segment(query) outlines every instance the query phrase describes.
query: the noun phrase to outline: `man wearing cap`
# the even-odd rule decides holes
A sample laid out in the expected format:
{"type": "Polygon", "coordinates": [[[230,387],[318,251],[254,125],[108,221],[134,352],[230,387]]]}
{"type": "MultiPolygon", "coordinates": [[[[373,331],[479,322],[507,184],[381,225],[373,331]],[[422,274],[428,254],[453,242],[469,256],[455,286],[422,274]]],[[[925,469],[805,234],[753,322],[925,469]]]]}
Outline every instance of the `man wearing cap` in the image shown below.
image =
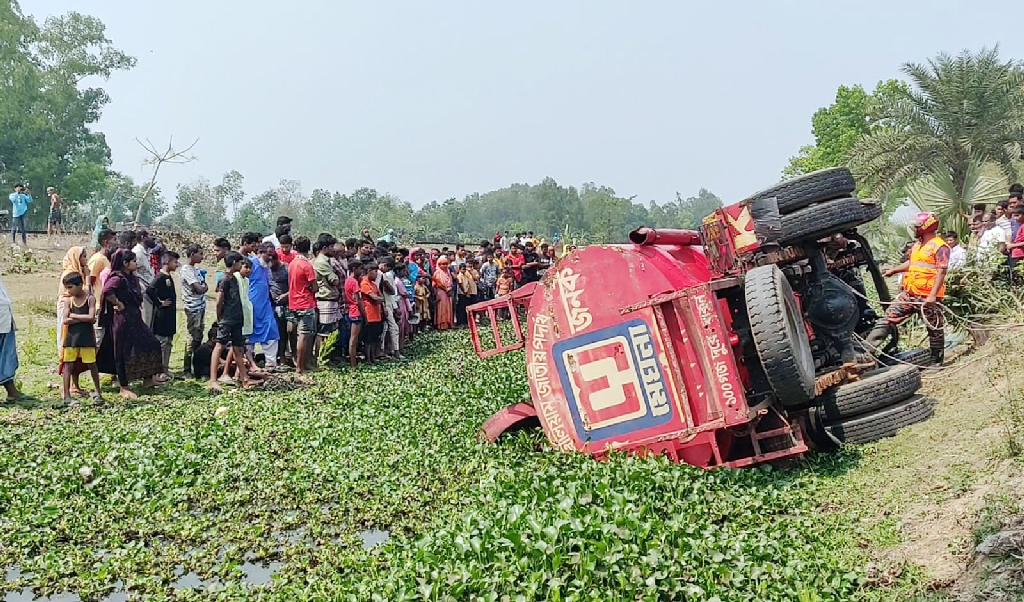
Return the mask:
{"type": "Polygon", "coordinates": [[[23,245],[27,246],[27,237],[25,221],[25,215],[27,212],[28,204],[32,202],[32,197],[25,193],[25,187],[19,184],[14,187],[14,192],[9,195],[9,199],[12,205],[12,218],[11,225],[12,243],[16,242],[16,233],[20,230],[22,237],[23,245]]]}
{"type": "Polygon", "coordinates": [[[61,199],[54,187],[50,186],[46,190],[50,203],[47,228],[48,236],[49,240],[54,234],[63,235],[61,203],[61,199]]]}
{"type": "Polygon", "coordinates": [[[938,235],[939,220],[933,213],[922,212],[916,215],[912,223],[917,241],[912,247],[909,260],[884,272],[885,277],[898,273],[905,273],[902,283],[903,289],[889,306],[885,315],[868,335],[866,342],[875,348],[884,341],[895,327],[912,315],[921,313],[928,332],[932,363],[941,365],[944,358],[944,318],[942,310],[938,303],[944,296],[945,290],[944,281],[949,264],[950,248],[943,238],[938,235]]]}
{"type": "Polygon", "coordinates": [[[261,242],[268,242],[273,244],[276,249],[280,249],[281,245],[279,238],[285,234],[291,234],[291,228],[292,218],[285,216],[279,216],[277,219],[276,228],[273,233],[263,238],[261,242]]]}

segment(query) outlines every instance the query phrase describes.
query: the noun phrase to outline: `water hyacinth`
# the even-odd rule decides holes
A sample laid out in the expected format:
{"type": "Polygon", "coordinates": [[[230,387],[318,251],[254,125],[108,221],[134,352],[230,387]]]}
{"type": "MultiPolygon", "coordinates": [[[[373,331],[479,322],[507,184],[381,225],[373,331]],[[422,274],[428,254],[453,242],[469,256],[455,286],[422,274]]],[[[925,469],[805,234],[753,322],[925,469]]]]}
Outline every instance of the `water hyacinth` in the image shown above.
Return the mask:
{"type": "Polygon", "coordinates": [[[176,383],[139,402],[42,415],[39,420],[11,422],[0,431],[0,568],[19,567],[16,580],[0,581],[0,592],[32,588],[39,596],[71,591],[90,602],[116,590],[137,598],[196,599],[198,587],[223,600],[707,600],[734,601],[848,600],[862,597],[860,567],[867,563],[855,544],[851,523],[840,513],[819,513],[821,479],[815,465],[842,461],[831,456],[812,460],[801,468],[704,471],[654,458],[616,457],[606,462],[550,451],[542,435],[523,433],[496,446],[476,442],[476,430],[492,412],[527,395],[522,355],[508,354],[482,360],[472,354],[465,331],[422,337],[411,350],[412,362],[319,372],[297,389],[240,392],[230,410],[196,383],[176,383]],[[367,533],[381,540],[366,546],[367,533]]]}

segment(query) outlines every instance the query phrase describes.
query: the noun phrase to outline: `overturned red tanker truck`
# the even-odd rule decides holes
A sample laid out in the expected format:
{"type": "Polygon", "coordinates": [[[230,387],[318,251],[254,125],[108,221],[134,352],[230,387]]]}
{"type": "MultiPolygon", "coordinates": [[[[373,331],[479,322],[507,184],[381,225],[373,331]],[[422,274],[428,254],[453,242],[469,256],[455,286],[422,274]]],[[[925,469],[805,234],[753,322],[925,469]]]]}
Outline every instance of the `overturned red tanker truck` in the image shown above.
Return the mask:
{"type": "Polygon", "coordinates": [[[838,168],[816,172],[775,186],[705,217],[699,231],[639,228],[628,235],[632,244],[586,246],[561,257],[539,282],[469,308],[474,346],[480,356],[524,349],[532,402],[505,407],[486,422],[480,434],[493,442],[504,432],[539,423],[554,448],[602,457],[614,450],[668,457],[702,467],[740,467],[802,454],[811,446],[826,447],[877,440],[932,415],[933,401],[916,393],[922,384],[919,369],[908,362],[883,365],[871,351],[884,358],[900,357],[896,332],[881,350],[862,348],[859,337],[871,329],[878,317],[865,298],[865,273],[884,302],[890,296],[868,243],[855,229],[881,216],[880,204],[852,196],[856,185],[848,169],[838,168]],[[502,339],[499,317],[509,316],[513,334],[502,339]],[[483,332],[493,339],[494,347],[481,346],[483,332]]]}

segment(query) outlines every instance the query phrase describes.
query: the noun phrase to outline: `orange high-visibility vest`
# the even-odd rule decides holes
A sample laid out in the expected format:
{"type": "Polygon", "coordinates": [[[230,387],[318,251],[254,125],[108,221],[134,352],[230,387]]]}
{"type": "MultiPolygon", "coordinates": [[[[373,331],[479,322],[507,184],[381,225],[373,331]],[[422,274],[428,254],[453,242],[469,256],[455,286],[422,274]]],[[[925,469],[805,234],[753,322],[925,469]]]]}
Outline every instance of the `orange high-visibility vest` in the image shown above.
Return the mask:
{"type": "MultiPolygon", "coordinates": [[[[939,249],[948,246],[940,236],[936,236],[925,243],[916,242],[912,249],[909,268],[903,279],[903,288],[908,292],[915,295],[926,297],[931,294],[939,269],[936,260],[939,249]]],[[[937,298],[944,298],[945,288],[944,282],[937,294],[937,298]]]]}

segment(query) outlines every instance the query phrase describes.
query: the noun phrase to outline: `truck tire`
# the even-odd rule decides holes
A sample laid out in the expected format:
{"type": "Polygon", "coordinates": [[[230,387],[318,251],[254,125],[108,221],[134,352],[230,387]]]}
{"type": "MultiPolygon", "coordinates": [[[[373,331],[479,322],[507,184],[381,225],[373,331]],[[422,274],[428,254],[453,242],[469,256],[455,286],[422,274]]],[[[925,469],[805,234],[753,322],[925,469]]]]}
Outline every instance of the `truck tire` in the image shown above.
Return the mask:
{"type": "Polygon", "coordinates": [[[807,332],[792,289],[786,277],[776,265],[766,265],[751,269],[745,276],[744,293],[752,337],[760,360],[770,385],[781,402],[786,406],[805,404],[813,398],[815,385],[815,369],[807,332]]]}
{"type": "Polygon", "coordinates": [[[934,401],[922,395],[915,395],[903,401],[871,413],[834,422],[824,427],[839,443],[856,444],[865,444],[894,435],[904,427],[927,420],[934,414],[934,401]]]}
{"type": "Polygon", "coordinates": [[[774,197],[777,199],[780,213],[786,214],[811,204],[851,195],[857,189],[854,179],[848,168],[838,167],[817,171],[795,178],[786,181],[751,195],[752,200],[774,197]]]}
{"type": "Polygon", "coordinates": [[[920,371],[914,366],[900,364],[895,366],[878,368],[865,372],[859,380],[830,388],[818,397],[822,414],[827,421],[836,421],[865,414],[901,401],[911,396],[921,387],[922,383],[920,371]]]}
{"type": "Polygon", "coordinates": [[[879,357],[880,362],[887,365],[904,365],[911,364],[920,368],[931,364],[931,354],[928,349],[917,348],[903,351],[892,354],[892,358],[884,356],[879,357]]]}
{"type": "Polygon", "coordinates": [[[854,196],[832,200],[807,207],[782,216],[782,232],[780,244],[793,244],[808,240],[818,239],[850,229],[873,220],[882,214],[882,206],[874,201],[863,202],[854,196]]]}

